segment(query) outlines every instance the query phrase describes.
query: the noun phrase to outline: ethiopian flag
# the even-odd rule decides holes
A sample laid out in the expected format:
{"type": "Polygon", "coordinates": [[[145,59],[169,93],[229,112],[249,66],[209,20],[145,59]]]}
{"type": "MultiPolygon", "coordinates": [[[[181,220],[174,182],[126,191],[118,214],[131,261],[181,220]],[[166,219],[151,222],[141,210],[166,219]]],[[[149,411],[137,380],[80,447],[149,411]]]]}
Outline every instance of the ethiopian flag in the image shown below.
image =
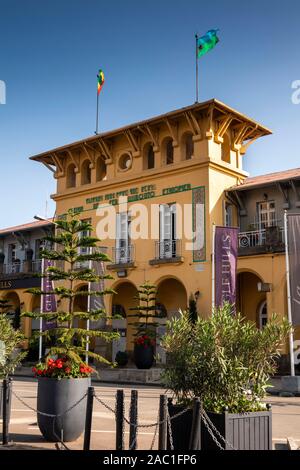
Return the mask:
{"type": "Polygon", "coordinates": [[[219,41],[219,39],[217,36],[217,31],[219,30],[209,30],[205,35],[197,39],[197,56],[198,58],[202,56],[214,48],[219,41]]]}
{"type": "Polygon", "coordinates": [[[104,73],[103,73],[102,69],[100,69],[97,76],[97,92],[99,96],[101,90],[103,86],[105,81],[104,77],[104,73]]]}

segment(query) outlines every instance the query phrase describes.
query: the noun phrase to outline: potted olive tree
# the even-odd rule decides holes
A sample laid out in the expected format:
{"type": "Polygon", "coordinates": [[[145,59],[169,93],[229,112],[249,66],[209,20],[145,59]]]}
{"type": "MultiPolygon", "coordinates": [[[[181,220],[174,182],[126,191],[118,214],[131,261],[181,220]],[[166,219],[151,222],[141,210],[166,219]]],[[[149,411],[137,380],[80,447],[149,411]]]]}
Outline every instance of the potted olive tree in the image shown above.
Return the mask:
{"type": "Polygon", "coordinates": [[[41,335],[51,344],[46,356],[32,369],[38,379],[38,388],[37,407],[39,411],[46,414],[38,414],[38,425],[43,435],[47,440],[56,441],[63,437],[64,441],[72,441],[78,438],[83,431],[85,419],[86,393],[91,379],[91,375],[94,371],[85,361],[86,354],[94,360],[110,364],[105,358],[90,350],[86,351],[86,345],[91,339],[98,338],[110,341],[118,337],[117,333],[95,329],[87,329],[83,324],[76,326],[77,320],[89,320],[97,322],[101,319],[107,317],[104,308],[88,311],[75,311],[75,299],[82,296],[102,297],[107,294],[111,294],[112,290],[91,290],[90,286],[99,283],[104,279],[112,278],[108,275],[100,275],[91,267],[91,263],[104,262],[110,261],[107,255],[96,249],[99,239],[89,236],[82,236],[93,231],[90,223],[80,219],[69,211],[67,218],[56,222],[56,235],[44,238],[57,248],[52,250],[46,249],[42,251],[41,256],[45,259],[53,261],[57,264],[48,268],[43,276],[48,276],[55,286],[51,292],[44,292],[39,288],[28,289],[30,293],[37,296],[54,294],[59,301],[60,308],[55,312],[49,313],[41,313],[25,312],[23,316],[34,318],[41,318],[52,323],[52,328],[35,333],[41,335]],[[79,401],[81,402],[66,414],[54,420],[50,415],[61,415],[79,401]],[[83,286],[76,289],[79,282],[83,286]],[[88,282],[89,288],[82,284],[88,282]]]}
{"type": "Polygon", "coordinates": [[[137,368],[142,369],[149,369],[152,367],[154,360],[154,352],[156,333],[156,329],[158,324],[153,320],[157,318],[156,307],[156,286],[148,282],[146,282],[139,287],[136,299],[137,301],[137,306],[130,308],[137,313],[128,316],[136,318],[136,322],[130,323],[135,327],[134,340],[134,361],[137,368]]]}
{"type": "MultiPolygon", "coordinates": [[[[276,359],[280,353],[280,348],[287,336],[291,327],[286,319],[280,321],[274,315],[262,330],[258,330],[255,324],[246,320],[239,314],[233,315],[231,306],[227,304],[213,312],[212,316],[207,319],[200,318],[191,323],[189,313],[182,313],[178,319],[174,318],[167,325],[168,330],[162,341],[163,346],[168,354],[168,361],[162,375],[164,384],[173,392],[173,401],[169,403],[169,411],[171,416],[185,408],[190,408],[193,398],[199,397],[208,418],[223,438],[214,433],[217,440],[224,449],[271,449],[271,411],[263,401],[270,377],[276,371],[276,359]]],[[[173,438],[176,449],[188,449],[192,416],[192,409],[172,421],[173,438]]],[[[217,445],[208,432],[204,422],[201,427],[201,439],[202,449],[218,449],[217,445]]]]}

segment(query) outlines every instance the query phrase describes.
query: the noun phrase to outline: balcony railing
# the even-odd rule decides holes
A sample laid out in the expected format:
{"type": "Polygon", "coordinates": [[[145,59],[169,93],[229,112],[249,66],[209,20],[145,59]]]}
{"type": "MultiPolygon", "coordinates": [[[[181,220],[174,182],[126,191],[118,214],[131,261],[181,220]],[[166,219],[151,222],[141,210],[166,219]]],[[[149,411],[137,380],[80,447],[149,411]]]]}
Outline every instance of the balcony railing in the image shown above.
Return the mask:
{"type": "Polygon", "coordinates": [[[120,264],[129,264],[134,263],[134,245],[126,245],[128,246],[118,247],[114,247],[112,251],[112,258],[113,264],[119,265],[120,264]]]}
{"type": "Polygon", "coordinates": [[[158,260],[170,260],[175,259],[181,257],[181,240],[164,240],[162,241],[156,241],[155,244],[155,259],[158,260]]]}
{"type": "Polygon", "coordinates": [[[40,260],[35,260],[33,261],[22,261],[14,262],[7,264],[0,265],[0,275],[5,276],[23,274],[37,273],[41,272],[41,267],[42,261],[40,260]]]}
{"type": "Polygon", "coordinates": [[[276,250],[284,248],[285,241],[284,238],[284,231],[283,227],[274,226],[265,229],[249,231],[245,232],[239,232],[238,238],[239,248],[239,253],[258,250],[261,251],[265,250],[268,251],[276,250]]]}

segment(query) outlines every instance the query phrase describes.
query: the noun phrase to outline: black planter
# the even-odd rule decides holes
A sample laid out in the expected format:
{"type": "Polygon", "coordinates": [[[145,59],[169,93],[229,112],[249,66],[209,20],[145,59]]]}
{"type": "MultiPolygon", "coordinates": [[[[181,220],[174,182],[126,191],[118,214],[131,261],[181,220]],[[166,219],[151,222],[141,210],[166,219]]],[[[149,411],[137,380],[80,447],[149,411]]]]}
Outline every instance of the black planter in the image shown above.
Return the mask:
{"type": "MultiPolygon", "coordinates": [[[[171,425],[174,450],[188,450],[189,448],[190,437],[192,424],[193,411],[190,409],[183,414],[171,420],[171,425]]],[[[186,407],[179,405],[175,405],[170,401],[168,401],[168,409],[170,417],[171,417],[184,410],[186,407]]],[[[167,445],[167,449],[171,449],[169,432],[168,434],[167,445]]]]}
{"type": "Polygon", "coordinates": [[[134,360],[135,364],[138,369],[150,369],[152,366],[154,362],[154,350],[152,346],[147,346],[146,348],[142,345],[135,344],[134,349],[134,360]]]}
{"type": "MultiPolygon", "coordinates": [[[[64,379],[45,378],[38,378],[37,410],[41,412],[53,415],[61,415],[85,395],[90,384],[90,378],[64,379]]],[[[63,442],[70,442],[75,440],[82,434],[85,425],[86,405],[87,400],[86,396],[79,404],[63,416],[58,418],[54,418],[38,414],[37,420],[39,428],[42,434],[47,441],[58,442],[62,436],[63,442]]]]}
{"type": "MultiPolygon", "coordinates": [[[[218,442],[227,450],[233,450],[232,447],[237,450],[272,450],[272,411],[266,411],[246,413],[241,414],[225,412],[221,414],[213,413],[207,413],[210,419],[216,428],[226,440],[226,444],[216,435],[218,442]]],[[[212,439],[204,425],[202,425],[201,432],[201,441],[202,449],[213,450],[219,450],[218,446],[212,439]]]]}
{"type": "MultiPolygon", "coordinates": [[[[224,444],[223,440],[214,434],[221,446],[227,450],[232,450],[232,447],[237,450],[272,450],[272,411],[263,411],[261,412],[254,412],[242,414],[232,413],[225,412],[221,414],[213,413],[207,413],[213,424],[216,428],[226,440],[228,444],[224,444]]],[[[192,414],[192,409],[177,418],[171,420],[171,425],[174,448],[174,450],[188,450],[189,446],[193,412],[192,414]]],[[[199,449],[206,450],[220,450],[210,435],[203,422],[201,428],[201,448],[199,443],[199,449]]],[[[182,406],[174,405],[169,401],[168,406],[170,418],[185,408],[182,406]]],[[[168,447],[170,450],[170,440],[168,436],[168,447]]]]}

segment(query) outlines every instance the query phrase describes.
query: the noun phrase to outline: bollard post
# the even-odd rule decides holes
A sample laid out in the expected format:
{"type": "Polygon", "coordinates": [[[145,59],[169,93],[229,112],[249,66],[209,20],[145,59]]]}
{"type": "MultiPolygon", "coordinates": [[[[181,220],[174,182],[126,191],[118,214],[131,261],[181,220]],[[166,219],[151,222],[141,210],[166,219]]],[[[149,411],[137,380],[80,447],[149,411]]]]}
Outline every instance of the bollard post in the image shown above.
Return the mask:
{"type": "Polygon", "coordinates": [[[116,450],[123,450],[124,448],[124,391],[122,390],[117,390],[116,401],[116,450]]]}
{"type": "Polygon", "coordinates": [[[132,389],[131,394],[130,412],[129,415],[130,422],[129,437],[129,450],[136,450],[137,444],[137,429],[136,424],[137,426],[138,405],[138,394],[137,390],[133,390],[132,389]]]}
{"type": "Polygon", "coordinates": [[[86,412],[85,428],[84,437],[84,441],[83,450],[86,451],[90,450],[91,431],[92,425],[93,402],[94,400],[94,387],[90,386],[88,389],[87,401],[86,412]]]}
{"type": "Polygon", "coordinates": [[[201,403],[199,398],[195,398],[197,399],[194,399],[193,408],[193,417],[191,430],[189,446],[189,450],[197,450],[201,449],[201,428],[200,430],[201,422],[201,403]]]}
{"type": "Polygon", "coordinates": [[[9,441],[9,413],[8,406],[10,401],[9,396],[10,390],[11,380],[7,378],[3,380],[2,385],[2,441],[3,445],[7,445],[9,441]]]}
{"type": "Polygon", "coordinates": [[[167,397],[164,393],[164,395],[160,395],[159,412],[159,422],[160,420],[159,428],[158,449],[159,450],[166,450],[167,448],[167,397]]]}

